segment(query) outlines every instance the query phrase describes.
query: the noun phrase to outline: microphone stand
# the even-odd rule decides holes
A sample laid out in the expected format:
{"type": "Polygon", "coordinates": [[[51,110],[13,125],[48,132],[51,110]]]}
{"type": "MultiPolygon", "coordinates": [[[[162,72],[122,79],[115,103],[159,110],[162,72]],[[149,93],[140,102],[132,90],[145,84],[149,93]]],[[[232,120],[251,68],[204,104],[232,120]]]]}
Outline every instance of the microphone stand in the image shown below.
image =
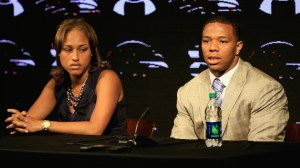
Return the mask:
{"type": "Polygon", "coordinates": [[[136,140],[138,135],[138,134],[137,131],[138,133],[138,128],[140,120],[149,112],[150,112],[151,108],[149,107],[147,107],[138,120],[136,124],[135,130],[134,133],[134,140],[136,140]]]}
{"type": "Polygon", "coordinates": [[[151,111],[151,108],[149,107],[147,107],[138,120],[136,124],[135,131],[133,137],[133,139],[129,140],[134,146],[142,146],[151,145],[158,144],[155,141],[147,137],[141,136],[138,135],[138,131],[139,123],[144,116],[151,111]]]}

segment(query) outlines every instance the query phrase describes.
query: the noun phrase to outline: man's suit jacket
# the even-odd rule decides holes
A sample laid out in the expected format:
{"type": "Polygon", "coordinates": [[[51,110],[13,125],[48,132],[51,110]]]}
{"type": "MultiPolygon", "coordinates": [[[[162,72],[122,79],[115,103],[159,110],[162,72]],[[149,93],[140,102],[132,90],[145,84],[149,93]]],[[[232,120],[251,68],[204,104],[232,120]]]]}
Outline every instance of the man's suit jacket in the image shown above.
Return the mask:
{"type": "MultiPolygon", "coordinates": [[[[222,113],[222,128],[223,140],[238,140],[261,141],[283,141],[285,134],[285,128],[289,118],[288,105],[288,101],[284,89],[280,83],[265,73],[254,67],[249,63],[244,61],[240,58],[239,66],[238,66],[229,83],[221,105],[222,113]]],[[[177,108],[178,112],[171,132],[171,137],[179,139],[205,139],[205,111],[209,98],[209,92],[212,91],[210,82],[209,71],[210,70],[206,69],[183,86],[177,90],[177,108]]]]}

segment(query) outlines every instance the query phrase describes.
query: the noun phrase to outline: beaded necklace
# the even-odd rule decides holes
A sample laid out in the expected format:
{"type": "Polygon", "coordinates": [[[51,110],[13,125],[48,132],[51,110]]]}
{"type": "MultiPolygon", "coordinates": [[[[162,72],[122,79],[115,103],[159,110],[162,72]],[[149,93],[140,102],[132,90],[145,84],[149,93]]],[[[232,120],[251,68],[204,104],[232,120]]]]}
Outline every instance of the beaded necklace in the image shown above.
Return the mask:
{"type": "Polygon", "coordinates": [[[67,92],[67,100],[69,105],[73,107],[73,109],[77,109],[79,103],[83,95],[84,86],[85,86],[87,79],[88,78],[86,78],[82,86],[81,87],[80,92],[78,96],[75,96],[73,92],[73,86],[72,84],[68,87],[67,92]]]}

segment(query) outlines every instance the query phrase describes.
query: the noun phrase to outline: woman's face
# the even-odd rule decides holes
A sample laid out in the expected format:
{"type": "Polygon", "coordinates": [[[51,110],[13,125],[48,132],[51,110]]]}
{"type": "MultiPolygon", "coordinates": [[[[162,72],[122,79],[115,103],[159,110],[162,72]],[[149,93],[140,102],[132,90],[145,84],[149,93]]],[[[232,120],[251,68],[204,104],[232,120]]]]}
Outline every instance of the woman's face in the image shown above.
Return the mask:
{"type": "Polygon", "coordinates": [[[91,59],[92,54],[89,43],[88,39],[85,34],[81,31],[76,29],[74,29],[67,33],[67,34],[61,50],[59,55],[61,64],[64,69],[71,75],[69,76],[80,76],[84,73],[87,72],[91,59]]]}

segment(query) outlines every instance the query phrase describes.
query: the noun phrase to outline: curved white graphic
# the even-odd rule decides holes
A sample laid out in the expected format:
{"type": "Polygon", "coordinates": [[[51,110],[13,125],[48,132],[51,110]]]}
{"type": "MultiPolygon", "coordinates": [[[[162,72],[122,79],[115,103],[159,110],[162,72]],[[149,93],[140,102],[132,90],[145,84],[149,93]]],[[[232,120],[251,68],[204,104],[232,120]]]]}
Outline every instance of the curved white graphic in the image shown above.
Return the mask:
{"type": "Polygon", "coordinates": [[[112,62],[112,66],[121,76],[128,77],[132,77],[136,78],[138,77],[147,78],[151,76],[161,74],[159,73],[154,73],[154,71],[165,71],[165,69],[169,69],[169,65],[165,62],[165,58],[162,54],[157,52],[151,45],[143,41],[137,40],[128,40],[118,43],[112,52],[111,51],[107,58],[112,62]],[[115,68],[114,65],[118,65],[115,68]]]}
{"type": "MultiPolygon", "coordinates": [[[[292,47],[293,47],[295,46],[291,43],[285,41],[281,41],[280,40],[276,41],[271,41],[264,44],[259,47],[263,48],[268,46],[277,45],[284,45],[292,47]]],[[[291,66],[295,66],[296,68],[296,70],[300,70],[300,63],[292,62],[288,62],[284,65],[291,66]]]]}
{"type": "Polygon", "coordinates": [[[17,67],[33,67],[36,65],[29,52],[25,51],[23,48],[19,48],[17,44],[14,41],[6,39],[0,39],[0,53],[1,73],[5,74],[6,75],[15,75],[20,71],[22,71],[17,67]]]}
{"type": "Polygon", "coordinates": [[[14,17],[19,15],[24,12],[24,9],[20,2],[17,0],[10,0],[6,1],[0,1],[0,6],[14,5],[13,6],[13,11],[14,17]]]}
{"type": "Polygon", "coordinates": [[[41,6],[45,9],[43,10],[52,14],[63,13],[65,14],[63,15],[68,15],[73,14],[71,15],[76,15],[79,13],[100,13],[99,5],[98,4],[97,0],[70,0],[67,2],[62,3],[60,0],[55,0],[57,1],[51,0],[36,0],[35,4],[41,6]]]}
{"type": "Polygon", "coordinates": [[[116,3],[115,4],[113,10],[115,12],[118,14],[123,16],[126,15],[125,10],[125,4],[128,3],[135,4],[139,3],[143,3],[144,5],[144,15],[148,15],[152,13],[156,10],[156,8],[152,1],[150,0],[120,0],[116,3]]]}
{"type": "MultiPolygon", "coordinates": [[[[274,0],[262,0],[264,1],[260,4],[260,8],[259,9],[264,12],[271,15],[273,13],[272,8],[272,2],[273,4],[274,0]]],[[[274,1],[278,1],[282,3],[291,3],[291,1],[294,1],[295,10],[295,14],[299,14],[300,12],[300,0],[276,0],[274,1]]],[[[283,9],[281,10],[285,10],[287,9],[283,9]]]]}
{"type": "Polygon", "coordinates": [[[204,62],[203,58],[201,61],[201,55],[200,57],[201,52],[199,48],[201,47],[198,45],[196,45],[195,44],[194,49],[187,50],[189,51],[187,52],[189,57],[193,62],[191,63],[189,67],[192,70],[190,71],[194,70],[198,72],[191,72],[191,76],[195,76],[198,75],[199,71],[198,73],[199,68],[204,68],[202,67],[206,68],[207,66],[208,65],[204,62]]]}
{"type": "Polygon", "coordinates": [[[262,45],[261,44],[261,48],[265,47],[269,45],[276,44],[283,44],[288,45],[292,47],[294,46],[294,45],[288,42],[282,41],[272,41],[267,43],[266,43],[262,45]]]}
{"type": "Polygon", "coordinates": [[[254,52],[254,55],[252,55],[248,58],[255,59],[257,59],[256,62],[260,62],[260,66],[259,68],[266,72],[273,77],[280,80],[293,80],[298,79],[299,75],[300,65],[300,63],[294,62],[290,60],[296,60],[291,57],[295,55],[294,50],[294,44],[282,40],[278,40],[276,41],[272,41],[265,43],[260,46],[261,50],[258,51],[260,52],[254,52]]]}
{"type": "MultiPolygon", "coordinates": [[[[239,4],[237,0],[209,0],[205,1],[196,1],[190,2],[182,1],[179,7],[179,9],[186,12],[187,13],[195,13],[197,12],[201,14],[201,15],[208,14],[215,14],[218,12],[240,12],[241,10],[239,6],[239,4]],[[214,6],[214,8],[211,8],[211,6],[214,6]]],[[[170,4],[176,2],[171,0],[167,2],[170,4]]]]}

